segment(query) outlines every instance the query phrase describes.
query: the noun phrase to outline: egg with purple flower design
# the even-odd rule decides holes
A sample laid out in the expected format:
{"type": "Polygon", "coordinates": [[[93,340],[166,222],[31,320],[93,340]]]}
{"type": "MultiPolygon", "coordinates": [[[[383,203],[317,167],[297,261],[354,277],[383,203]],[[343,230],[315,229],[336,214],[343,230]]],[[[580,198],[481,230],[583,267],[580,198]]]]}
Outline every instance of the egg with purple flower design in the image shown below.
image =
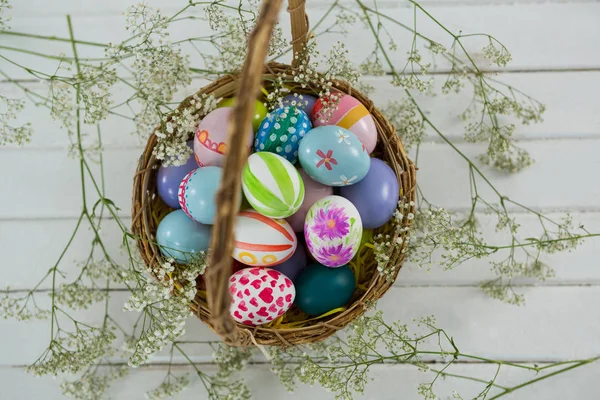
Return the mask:
{"type": "Polygon", "coordinates": [[[348,200],[340,196],[332,195],[323,198],[315,202],[308,211],[305,221],[304,231],[307,249],[318,262],[328,267],[334,268],[347,264],[352,259],[359,249],[363,230],[361,218],[357,208],[348,200]]]}

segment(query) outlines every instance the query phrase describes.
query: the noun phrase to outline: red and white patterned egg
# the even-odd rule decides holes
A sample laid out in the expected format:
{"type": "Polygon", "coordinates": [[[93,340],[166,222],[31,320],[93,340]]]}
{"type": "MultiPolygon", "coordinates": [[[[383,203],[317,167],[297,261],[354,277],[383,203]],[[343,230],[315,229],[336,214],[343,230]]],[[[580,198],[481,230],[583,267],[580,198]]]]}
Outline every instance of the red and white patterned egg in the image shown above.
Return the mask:
{"type": "Polygon", "coordinates": [[[293,282],[280,272],[269,268],[253,267],[243,269],[233,274],[229,280],[229,292],[231,296],[230,314],[235,321],[247,325],[262,325],[270,322],[282,315],[292,306],[296,293],[293,282]]]}
{"type": "Polygon", "coordinates": [[[258,267],[258,266],[267,267],[280,264],[289,259],[294,253],[298,244],[296,235],[288,222],[284,219],[269,218],[253,210],[243,210],[238,213],[234,229],[235,239],[233,253],[233,258],[246,265],[258,267]]]}

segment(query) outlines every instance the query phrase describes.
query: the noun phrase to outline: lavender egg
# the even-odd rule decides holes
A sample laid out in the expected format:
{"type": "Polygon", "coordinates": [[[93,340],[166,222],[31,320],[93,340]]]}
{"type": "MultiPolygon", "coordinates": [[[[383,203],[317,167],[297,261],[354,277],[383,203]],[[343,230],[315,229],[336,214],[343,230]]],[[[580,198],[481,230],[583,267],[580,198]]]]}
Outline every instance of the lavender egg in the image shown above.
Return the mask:
{"type": "Polygon", "coordinates": [[[306,252],[303,245],[299,243],[293,255],[283,263],[270,267],[280,272],[289,278],[293,283],[299,274],[307,265],[307,257],[306,252]]]}
{"type": "Polygon", "coordinates": [[[345,186],[340,188],[340,195],[349,200],[358,210],[363,224],[363,228],[368,229],[373,229],[381,227],[390,220],[396,209],[399,198],[399,188],[398,179],[395,173],[386,163],[379,159],[372,158],[369,170],[366,176],[359,182],[351,186],[345,186]]]}
{"type": "MultiPolygon", "coordinates": [[[[191,171],[197,168],[197,164],[191,153],[186,163],[180,166],[160,166],[157,175],[157,186],[158,194],[167,206],[176,209],[180,208],[178,197],[179,186],[183,178],[191,171]]],[[[187,142],[187,144],[193,152],[193,141],[191,140],[187,142]]]]}

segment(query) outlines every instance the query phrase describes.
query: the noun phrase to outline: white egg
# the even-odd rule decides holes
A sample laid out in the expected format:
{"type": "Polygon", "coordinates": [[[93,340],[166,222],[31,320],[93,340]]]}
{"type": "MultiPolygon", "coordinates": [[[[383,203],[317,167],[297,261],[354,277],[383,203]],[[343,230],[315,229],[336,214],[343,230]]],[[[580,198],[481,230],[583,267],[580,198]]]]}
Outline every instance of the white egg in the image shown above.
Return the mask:
{"type": "Polygon", "coordinates": [[[244,264],[252,266],[272,266],[282,263],[291,257],[295,252],[297,245],[297,238],[289,223],[283,219],[275,219],[267,217],[253,210],[246,210],[239,213],[236,221],[235,230],[235,238],[233,256],[234,258],[244,264]]]}
{"type": "Polygon", "coordinates": [[[363,230],[360,215],[356,207],[348,200],[340,196],[333,195],[324,197],[313,204],[306,215],[304,231],[307,247],[315,259],[320,263],[329,267],[339,267],[347,264],[352,259],[359,249],[363,230]]]}

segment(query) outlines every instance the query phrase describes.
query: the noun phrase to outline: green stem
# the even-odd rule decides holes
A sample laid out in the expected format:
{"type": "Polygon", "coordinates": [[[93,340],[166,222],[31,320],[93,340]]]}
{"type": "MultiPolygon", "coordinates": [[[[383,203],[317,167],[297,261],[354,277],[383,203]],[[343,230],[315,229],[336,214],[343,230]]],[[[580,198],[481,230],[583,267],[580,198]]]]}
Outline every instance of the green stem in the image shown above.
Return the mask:
{"type": "Polygon", "coordinates": [[[594,362],[600,360],[600,356],[597,357],[577,362],[573,365],[564,368],[545,375],[531,380],[504,390],[503,392],[490,398],[489,400],[497,399],[506,395],[522,388],[552,377],[557,375],[586,365],[594,362]]]}
{"type": "MultiPolygon", "coordinates": [[[[0,35],[6,35],[24,37],[39,39],[64,42],[72,43],[74,41],[70,38],[63,38],[51,35],[51,36],[40,35],[21,32],[11,31],[0,31],[0,35]]],[[[109,44],[95,42],[76,40],[75,39],[75,43],[83,45],[95,46],[100,47],[107,47],[109,44]]]]}

